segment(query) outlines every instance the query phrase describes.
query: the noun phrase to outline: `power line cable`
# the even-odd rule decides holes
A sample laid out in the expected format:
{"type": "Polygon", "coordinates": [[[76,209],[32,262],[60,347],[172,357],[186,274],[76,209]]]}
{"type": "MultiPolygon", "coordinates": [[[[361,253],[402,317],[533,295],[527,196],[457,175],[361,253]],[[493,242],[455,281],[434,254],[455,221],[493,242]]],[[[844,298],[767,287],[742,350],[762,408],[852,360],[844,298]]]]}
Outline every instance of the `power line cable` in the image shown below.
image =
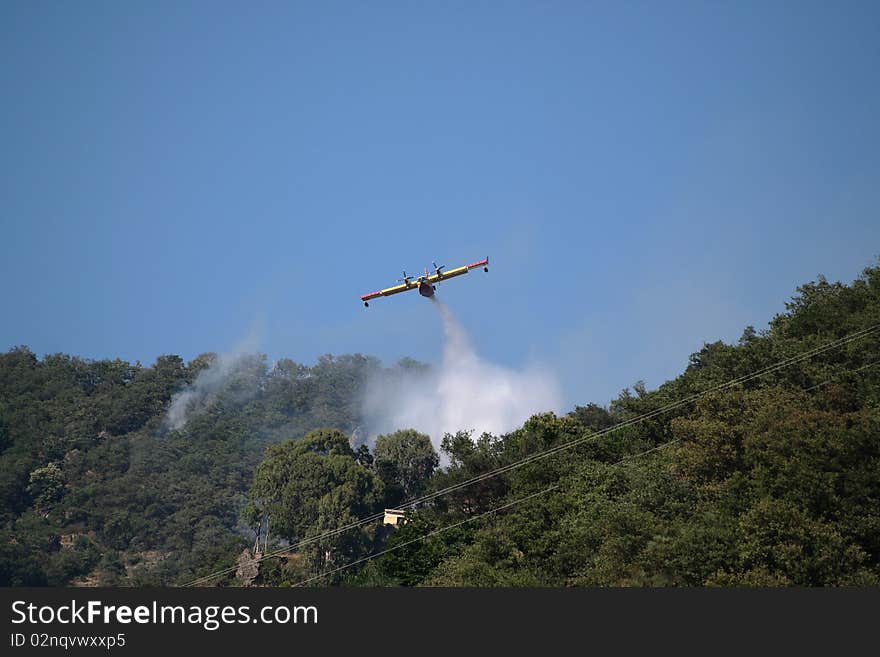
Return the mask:
{"type": "MultiPolygon", "coordinates": [[[[561,488],[562,484],[555,484],[541,490],[516,499],[452,524],[434,530],[422,535],[325,572],[311,577],[294,584],[295,587],[303,586],[311,582],[345,570],[378,557],[439,534],[487,516],[512,507],[521,503],[561,488]]],[[[673,439],[662,444],[636,454],[625,457],[607,466],[610,468],[615,467],[623,463],[660,450],[677,443],[681,442],[681,439],[673,439]]]]}
{"type": "MultiPolygon", "coordinates": [[[[521,460],[481,474],[459,483],[400,504],[397,508],[406,509],[431,500],[446,494],[490,478],[569,448],[591,441],[615,431],[644,421],[693,402],[710,394],[724,390],[776,371],[867,336],[880,329],[880,324],[861,330],[789,358],[755,372],[733,379],[727,382],[641,415],[619,423],[613,426],[591,434],[533,454],[521,460]]],[[[303,540],[292,546],[287,546],[261,556],[256,562],[280,555],[341,533],[373,522],[383,517],[384,513],[377,513],[333,530],[303,540]]],[[[231,567],[203,576],[182,586],[194,586],[237,569],[237,567],[231,567]]]]}
{"type": "MultiPolygon", "coordinates": [[[[351,568],[362,563],[370,561],[383,555],[429,538],[433,536],[458,527],[473,521],[517,505],[521,503],[561,488],[562,484],[555,484],[546,488],[498,506],[460,521],[431,531],[422,535],[325,572],[303,580],[293,585],[297,587],[304,586],[312,582],[351,568]]],[[[609,465],[609,467],[615,467],[625,462],[633,460],[681,442],[681,439],[673,439],[662,444],[635,454],[623,458],[609,465]]],[[[874,361],[856,369],[847,371],[848,374],[855,374],[876,365],[879,361],[874,361]]],[[[836,376],[805,389],[806,392],[830,383],[840,377],[836,376]]]]}
{"type": "MultiPolygon", "coordinates": [[[[567,449],[592,441],[620,429],[637,424],[689,404],[711,394],[717,393],[779,370],[866,337],[880,329],[880,323],[852,333],[748,374],[744,375],[651,411],[629,419],[607,428],[535,453],[520,460],[481,474],[464,481],[402,503],[397,508],[404,509],[411,508],[449,493],[496,476],[567,449]]],[[[293,545],[286,546],[265,554],[253,561],[258,563],[266,559],[280,555],[370,523],[384,517],[384,513],[380,512],[310,538],[304,539],[293,545]]],[[[216,577],[235,571],[236,566],[219,570],[200,577],[181,585],[185,587],[200,585],[216,577]]]]}

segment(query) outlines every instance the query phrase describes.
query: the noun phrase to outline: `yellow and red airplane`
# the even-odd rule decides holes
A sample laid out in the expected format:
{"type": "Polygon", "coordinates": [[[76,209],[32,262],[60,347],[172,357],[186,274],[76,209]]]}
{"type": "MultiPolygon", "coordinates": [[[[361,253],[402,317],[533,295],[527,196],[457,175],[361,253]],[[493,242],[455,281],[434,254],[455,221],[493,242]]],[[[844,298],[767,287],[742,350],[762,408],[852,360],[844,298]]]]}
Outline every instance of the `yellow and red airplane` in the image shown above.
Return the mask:
{"type": "Polygon", "coordinates": [[[420,295],[433,298],[437,283],[467,273],[472,269],[482,267],[485,272],[489,271],[488,267],[489,261],[488,257],[483,260],[443,272],[445,265],[438,266],[433,262],[434,274],[429,274],[426,267],[424,275],[418,276],[408,275],[404,270],[402,279],[398,279],[398,285],[360,296],[365,307],[369,307],[369,301],[378,297],[389,296],[414,289],[418,289],[420,295]]]}

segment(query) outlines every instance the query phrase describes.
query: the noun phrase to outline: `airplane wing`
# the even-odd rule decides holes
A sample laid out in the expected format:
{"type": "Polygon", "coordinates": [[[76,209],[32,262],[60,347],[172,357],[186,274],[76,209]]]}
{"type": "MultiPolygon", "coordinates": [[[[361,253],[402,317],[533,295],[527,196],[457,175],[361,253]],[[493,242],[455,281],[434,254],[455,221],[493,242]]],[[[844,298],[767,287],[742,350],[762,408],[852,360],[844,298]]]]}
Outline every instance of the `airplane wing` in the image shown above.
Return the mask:
{"type": "Polygon", "coordinates": [[[468,273],[468,267],[459,267],[451,270],[443,271],[439,274],[433,274],[426,279],[433,284],[437,282],[468,273]]]}
{"type": "Polygon", "coordinates": [[[399,293],[418,288],[418,281],[411,281],[408,283],[404,283],[361,296],[361,300],[365,302],[378,297],[385,296],[390,296],[399,293]]]}
{"type": "Polygon", "coordinates": [[[433,284],[437,282],[465,274],[471,269],[481,267],[488,267],[488,258],[484,259],[484,260],[460,267],[429,276],[427,280],[433,284]]]}

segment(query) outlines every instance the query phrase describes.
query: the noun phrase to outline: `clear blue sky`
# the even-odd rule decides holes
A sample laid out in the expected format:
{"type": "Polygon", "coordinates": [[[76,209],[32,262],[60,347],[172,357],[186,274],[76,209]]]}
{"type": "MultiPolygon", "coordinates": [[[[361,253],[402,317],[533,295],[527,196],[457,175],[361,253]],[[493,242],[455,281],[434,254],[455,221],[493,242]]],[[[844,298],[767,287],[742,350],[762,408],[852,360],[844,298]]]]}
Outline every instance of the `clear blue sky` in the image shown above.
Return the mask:
{"type": "Polygon", "coordinates": [[[414,294],[378,301],[365,311],[357,298],[434,259],[454,267],[490,255],[494,267],[440,288],[486,358],[511,367],[538,360],[558,370],[568,403],[605,402],[641,377],[651,388],[680,372],[703,341],[736,339],[748,323],[762,328],[800,284],[817,276],[849,281],[880,254],[880,2],[462,2],[422,3],[10,2],[0,3],[0,350],[25,343],[40,355],[57,352],[152,362],[158,354],[227,351],[255,331],[261,351],[309,363],[322,353],[368,352],[390,363],[403,355],[436,362],[442,334],[430,305],[414,294]]]}

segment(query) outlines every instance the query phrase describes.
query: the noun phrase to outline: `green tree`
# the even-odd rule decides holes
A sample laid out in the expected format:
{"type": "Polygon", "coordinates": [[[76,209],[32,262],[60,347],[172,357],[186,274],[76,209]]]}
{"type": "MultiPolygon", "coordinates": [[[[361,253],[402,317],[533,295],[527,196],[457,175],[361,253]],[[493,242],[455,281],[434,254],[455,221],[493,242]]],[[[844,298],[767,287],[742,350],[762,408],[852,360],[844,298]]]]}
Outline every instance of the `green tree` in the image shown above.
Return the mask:
{"type": "Polygon", "coordinates": [[[374,462],[379,475],[386,484],[388,505],[392,506],[406,499],[414,498],[423,493],[429,480],[439,463],[439,458],[428,436],[411,429],[405,429],[386,435],[381,435],[377,437],[373,451],[374,462]]]}
{"type": "Polygon", "coordinates": [[[30,473],[28,491],[34,501],[35,507],[43,513],[47,513],[56,502],[60,500],[64,493],[65,487],[64,476],[58,464],[53,462],[36,469],[30,473]]]}
{"type": "MultiPolygon", "coordinates": [[[[268,517],[274,534],[293,543],[311,538],[346,525],[381,508],[384,492],[383,481],[370,470],[358,462],[345,434],[335,429],[320,429],[311,432],[299,441],[290,441],[268,447],[264,460],[258,465],[250,495],[254,509],[268,517]]],[[[325,565],[355,558],[368,547],[372,539],[369,529],[354,528],[313,543],[303,551],[317,572],[325,565]]]]}

